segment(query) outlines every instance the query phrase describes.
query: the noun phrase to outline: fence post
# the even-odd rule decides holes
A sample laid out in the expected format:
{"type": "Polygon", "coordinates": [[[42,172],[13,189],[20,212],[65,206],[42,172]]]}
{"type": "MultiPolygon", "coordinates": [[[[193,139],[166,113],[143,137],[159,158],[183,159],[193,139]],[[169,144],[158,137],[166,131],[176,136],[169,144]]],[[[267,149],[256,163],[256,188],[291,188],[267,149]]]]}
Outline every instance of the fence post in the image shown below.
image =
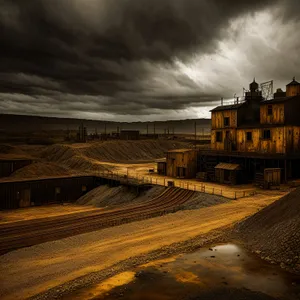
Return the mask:
{"type": "Polygon", "coordinates": [[[196,185],[194,185],[194,191],[196,191],[196,185]]]}
{"type": "Polygon", "coordinates": [[[221,197],[223,195],[222,190],[221,188],[221,197]]]}
{"type": "Polygon", "coordinates": [[[235,195],[234,200],[236,200],[236,192],[235,190],[235,195]]]}
{"type": "Polygon", "coordinates": [[[244,190],[243,197],[245,197],[245,192],[244,190]]]}
{"type": "Polygon", "coordinates": [[[157,177],[156,179],[156,186],[157,184],[157,177]]]}

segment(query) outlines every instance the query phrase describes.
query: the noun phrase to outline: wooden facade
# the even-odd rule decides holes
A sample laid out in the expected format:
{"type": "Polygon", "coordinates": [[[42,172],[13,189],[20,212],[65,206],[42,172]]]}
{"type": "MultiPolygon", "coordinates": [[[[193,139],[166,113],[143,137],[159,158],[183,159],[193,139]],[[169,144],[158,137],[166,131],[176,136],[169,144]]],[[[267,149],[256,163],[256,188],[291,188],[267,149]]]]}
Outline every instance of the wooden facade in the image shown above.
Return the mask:
{"type": "MultiPolygon", "coordinates": [[[[300,111],[300,94],[295,96],[279,98],[275,98],[271,100],[264,100],[260,94],[254,88],[253,92],[256,97],[251,97],[251,89],[248,93],[248,99],[242,103],[229,106],[218,107],[212,111],[212,136],[211,147],[213,150],[224,151],[251,152],[279,154],[300,153],[300,121],[298,115],[298,111],[300,111]],[[250,113],[254,114],[252,120],[248,117],[250,113]]],[[[300,84],[296,85],[295,80],[289,89],[297,89],[300,84]]]]}
{"type": "Polygon", "coordinates": [[[258,174],[263,174],[265,168],[280,168],[281,176],[286,181],[290,178],[296,178],[300,177],[300,119],[298,115],[300,110],[300,84],[294,80],[287,87],[285,92],[279,89],[274,95],[274,99],[268,100],[264,99],[258,85],[255,81],[250,84],[250,90],[245,93],[245,101],[231,105],[219,106],[212,110],[212,120],[211,151],[200,151],[198,161],[198,171],[207,173],[210,180],[224,182],[225,171],[219,170],[213,170],[216,165],[223,162],[240,164],[243,168],[239,177],[246,181],[251,180],[255,180],[258,174]]]}
{"type": "Polygon", "coordinates": [[[236,164],[226,163],[219,163],[215,168],[215,181],[218,182],[222,184],[230,184],[235,185],[240,182],[239,181],[240,165],[236,164]]]}
{"type": "Polygon", "coordinates": [[[160,175],[166,175],[167,173],[167,165],[166,161],[161,161],[157,162],[157,173],[160,175]]]}
{"type": "Polygon", "coordinates": [[[172,150],[167,152],[167,159],[166,163],[167,169],[167,173],[166,171],[167,176],[179,178],[193,178],[196,176],[197,168],[197,151],[194,149],[178,149],[176,150],[172,150]]]}

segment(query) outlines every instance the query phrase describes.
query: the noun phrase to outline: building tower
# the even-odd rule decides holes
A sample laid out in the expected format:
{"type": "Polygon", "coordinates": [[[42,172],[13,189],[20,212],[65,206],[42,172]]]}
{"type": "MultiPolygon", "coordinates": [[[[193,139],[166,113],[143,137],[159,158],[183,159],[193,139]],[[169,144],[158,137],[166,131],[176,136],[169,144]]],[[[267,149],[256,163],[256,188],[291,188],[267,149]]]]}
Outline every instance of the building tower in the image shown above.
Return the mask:
{"type": "Polygon", "coordinates": [[[249,86],[249,92],[248,90],[245,94],[245,100],[249,102],[249,101],[253,100],[257,100],[259,103],[262,99],[262,93],[259,89],[259,84],[255,81],[255,77],[253,81],[249,86]]]}
{"type": "Polygon", "coordinates": [[[293,81],[286,86],[286,96],[288,97],[297,96],[295,95],[300,95],[300,83],[295,80],[295,77],[293,77],[293,81]]]}

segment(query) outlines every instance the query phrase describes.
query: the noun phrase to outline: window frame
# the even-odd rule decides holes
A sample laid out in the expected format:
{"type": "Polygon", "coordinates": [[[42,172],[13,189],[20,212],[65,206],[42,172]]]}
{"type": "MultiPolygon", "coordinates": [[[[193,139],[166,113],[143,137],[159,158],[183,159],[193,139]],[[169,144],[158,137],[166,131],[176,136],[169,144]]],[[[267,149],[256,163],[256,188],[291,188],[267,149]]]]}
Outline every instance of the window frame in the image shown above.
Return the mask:
{"type": "Polygon", "coordinates": [[[216,131],[216,142],[223,142],[223,132],[221,131],[216,131]]]}
{"type": "Polygon", "coordinates": [[[271,140],[271,130],[269,129],[263,129],[262,135],[262,139],[265,140],[271,140]],[[269,132],[268,136],[264,133],[269,132]]]}
{"type": "Polygon", "coordinates": [[[272,104],[268,104],[267,107],[267,114],[268,116],[272,116],[273,114],[273,105],[272,104]]]}
{"type": "Polygon", "coordinates": [[[249,142],[253,142],[253,132],[251,131],[246,131],[246,142],[251,143],[249,142]],[[249,133],[251,137],[251,139],[249,139],[249,138],[249,133]]]}
{"type": "Polygon", "coordinates": [[[224,127],[230,127],[230,117],[224,117],[223,122],[224,127]],[[225,122],[225,120],[227,121],[229,122],[225,122]]]}

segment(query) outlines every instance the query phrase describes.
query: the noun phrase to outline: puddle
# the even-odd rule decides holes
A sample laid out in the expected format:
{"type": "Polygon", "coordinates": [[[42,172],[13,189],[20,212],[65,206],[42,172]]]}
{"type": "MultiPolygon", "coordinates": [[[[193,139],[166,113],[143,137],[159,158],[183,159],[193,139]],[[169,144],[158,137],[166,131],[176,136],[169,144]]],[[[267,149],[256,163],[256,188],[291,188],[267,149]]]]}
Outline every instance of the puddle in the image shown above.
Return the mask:
{"type": "Polygon", "coordinates": [[[122,273],[99,284],[77,292],[66,299],[104,299],[111,300],[120,299],[137,300],[141,299],[146,300],[156,299],[160,300],[179,299],[199,300],[238,299],[248,300],[287,299],[300,299],[300,277],[288,273],[275,266],[263,261],[234,244],[227,244],[209,248],[203,248],[194,253],[181,255],[164,260],[155,261],[137,268],[131,272],[122,273]]]}

